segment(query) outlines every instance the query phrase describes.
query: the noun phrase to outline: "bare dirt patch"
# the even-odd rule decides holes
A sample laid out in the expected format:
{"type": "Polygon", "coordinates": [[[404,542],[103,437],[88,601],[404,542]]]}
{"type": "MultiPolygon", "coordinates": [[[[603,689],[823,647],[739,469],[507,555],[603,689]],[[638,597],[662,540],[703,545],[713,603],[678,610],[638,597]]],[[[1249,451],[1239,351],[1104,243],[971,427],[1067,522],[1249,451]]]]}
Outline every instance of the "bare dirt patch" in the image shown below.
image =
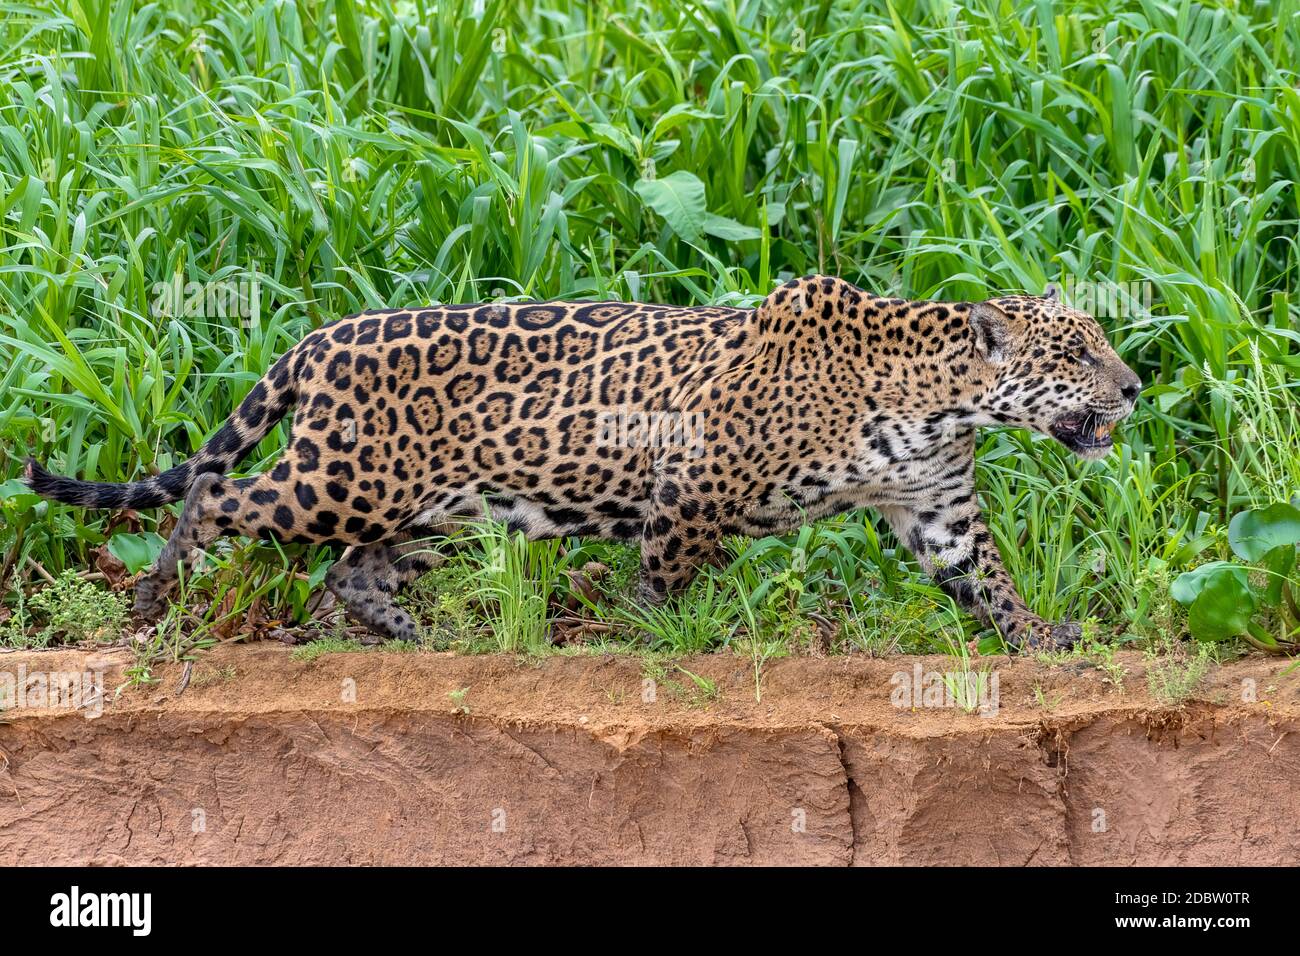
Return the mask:
{"type": "Polygon", "coordinates": [[[1300,673],[1282,674],[1286,664],[1258,658],[1214,669],[1191,700],[1179,707],[1148,698],[1139,654],[1118,655],[1129,671],[1121,692],[1093,667],[996,659],[1000,701],[992,717],[949,708],[895,706],[896,673],[948,671],[952,663],[940,657],[788,659],[767,664],[759,703],[749,660],[722,654],[681,661],[706,687],[677,670],[649,685],[644,663],[630,656],[523,658],[367,652],[294,660],[286,647],[219,646],[192,668],[184,693],[180,666],[160,669],[161,683],[111,694],[122,681],[125,656],[68,651],[0,654],[0,673],[103,670],[110,697],[95,720],[59,706],[0,713],[0,859],[27,864],[361,863],[1002,864],[1293,864],[1299,861],[1300,673]]]}

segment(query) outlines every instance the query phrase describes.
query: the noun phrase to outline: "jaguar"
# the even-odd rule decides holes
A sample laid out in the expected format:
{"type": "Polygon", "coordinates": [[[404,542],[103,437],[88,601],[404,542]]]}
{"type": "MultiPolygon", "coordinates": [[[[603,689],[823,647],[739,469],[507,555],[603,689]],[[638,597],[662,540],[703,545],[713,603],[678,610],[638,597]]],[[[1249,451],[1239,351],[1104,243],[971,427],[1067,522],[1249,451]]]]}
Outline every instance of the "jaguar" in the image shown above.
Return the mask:
{"type": "Polygon", "coordinates": [[[179,518],[154,567],[137,581],[135,611],[146,621],[163,613],[183,559],[224,535],[344,547],[325,582],[358,621],[387,639],[415,639],[417,624],[394,600],[399,590],[435,562],[426,540],[484,514],[531,538],[579,536],[640,543],[639,600],[656,606],[684,589],[702,567],[719,562],[724,535],[777,535],[819,518],[863,507],[875,508],[937,584],[1014,648],[1068,647],[1081,636],[1078,622],[1048,622],[1032,612],[1017,591],[984,519],[975,489],[975,439],[981,426],[1026,428],[1050,436],[1084,460],[1110,452],[1115,425],[1132,413],[1141,385],[1092,316],[1066,306],[1055,292],[959,302],[917,301],[874,295],[833,276],[809,276],[785,282],[752,309],[594,301],[456,305],[365,312],[319,327],[284,353],[207,442],[188,461],[155,476],[128,483],[87,482],[59,476],[29,458],[25,478],[40,496],[89,509],[145,509],[185,499],[179,518]],[[228,475],[293,410],[287,447],[273,468],[244,478],[228,475]]]}

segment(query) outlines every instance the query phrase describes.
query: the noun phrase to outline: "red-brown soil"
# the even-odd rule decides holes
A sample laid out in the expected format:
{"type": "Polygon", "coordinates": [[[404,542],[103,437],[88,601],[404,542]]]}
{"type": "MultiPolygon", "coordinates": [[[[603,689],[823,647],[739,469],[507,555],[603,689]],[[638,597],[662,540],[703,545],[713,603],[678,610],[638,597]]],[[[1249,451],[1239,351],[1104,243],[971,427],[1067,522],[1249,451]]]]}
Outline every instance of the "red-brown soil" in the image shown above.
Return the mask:
{"type": "MultiPolygon", "coordinates": [[[[545,658],[356,652],[297,662],[284,647],[219,646],[195,665],[182,694],[180,666],[159,669],[157,685],[123,690],[94,720],[66,709],[15,709],[0,715],[0,860],[20,864],[629,863],[726,864],[1296,864],[1300,856],[1300,671],[1284,674],[1286,663],[1258,658],[1214,669],[1191,701],[1179,706],[1157,704],[1148,696],[1140,654],[1118,655],[1129,671],[1121,691],[1085,664],[1049,668],[1032,661],[996,659],[1001,704],[995,717],[891,704],[891,676],[918,663],[929,672],[951,667],[944,657],[787,659],[766,665],[760,704],[749,659],[722,654],[682,661],[687,669],[716,683],[716,697],[694,692],[694,681],[676,671],[646,701],[643,664],[631,656],[545,658]],[[1255,701],[1242,701],[1246,682],[1254,681],[1255,701]]],[[[0,672],[105,669],[109,691],[123,682],[124,655],[62,651],[0,654],[0,672]]]]}

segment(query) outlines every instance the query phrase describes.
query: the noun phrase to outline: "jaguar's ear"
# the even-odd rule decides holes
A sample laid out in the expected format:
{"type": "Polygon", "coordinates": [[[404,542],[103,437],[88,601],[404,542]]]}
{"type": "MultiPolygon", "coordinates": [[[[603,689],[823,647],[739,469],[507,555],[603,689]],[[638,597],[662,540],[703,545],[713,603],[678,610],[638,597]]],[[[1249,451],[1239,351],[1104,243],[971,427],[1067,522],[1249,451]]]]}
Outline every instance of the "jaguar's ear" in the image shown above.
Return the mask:
{"type": "Polygon", "coordinates": [[[1011,322],[1009,317],[1002,309],[990,302],[972,303],[970,314],[970,323],[975,336],[976,352],[990,364],[1001,364],[1009,359],[1011,352],[1011,322]]]}
{"type": "Polygon", "coordinates": [[[1054,283],[1047,284],[1041,297],[1044,300],[1050,302],[1060,302],[1060,291],[1058,286],[1054,283]]]}

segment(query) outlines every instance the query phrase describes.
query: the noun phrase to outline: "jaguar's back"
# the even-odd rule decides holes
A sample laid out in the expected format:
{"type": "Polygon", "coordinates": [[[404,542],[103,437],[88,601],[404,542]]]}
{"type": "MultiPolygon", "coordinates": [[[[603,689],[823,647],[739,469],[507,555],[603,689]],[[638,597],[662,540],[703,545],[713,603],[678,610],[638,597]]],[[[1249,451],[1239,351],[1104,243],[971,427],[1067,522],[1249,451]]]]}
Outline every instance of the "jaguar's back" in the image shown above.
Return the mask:
{"type": "Polygon", "coordinates": [[[396,528],[435,525],[457,516],[481,514],[485,499],[493,516],[536,537],[582,534],[627,539],[638,536],[659,438],[649,422],[659,422],[712,344],[740,325],[745,310],[681,308],[637,304],[556,302],[539,304],[462,306],[361,314],[311,332],[291,353],[291,376],[298,390],[298,409],[287,453],[278,466],[251,485],[252,503],[285,504],[289,512],[254,509],[242,524],[266,533],[357,543],[379,540],[396,528]]]}

